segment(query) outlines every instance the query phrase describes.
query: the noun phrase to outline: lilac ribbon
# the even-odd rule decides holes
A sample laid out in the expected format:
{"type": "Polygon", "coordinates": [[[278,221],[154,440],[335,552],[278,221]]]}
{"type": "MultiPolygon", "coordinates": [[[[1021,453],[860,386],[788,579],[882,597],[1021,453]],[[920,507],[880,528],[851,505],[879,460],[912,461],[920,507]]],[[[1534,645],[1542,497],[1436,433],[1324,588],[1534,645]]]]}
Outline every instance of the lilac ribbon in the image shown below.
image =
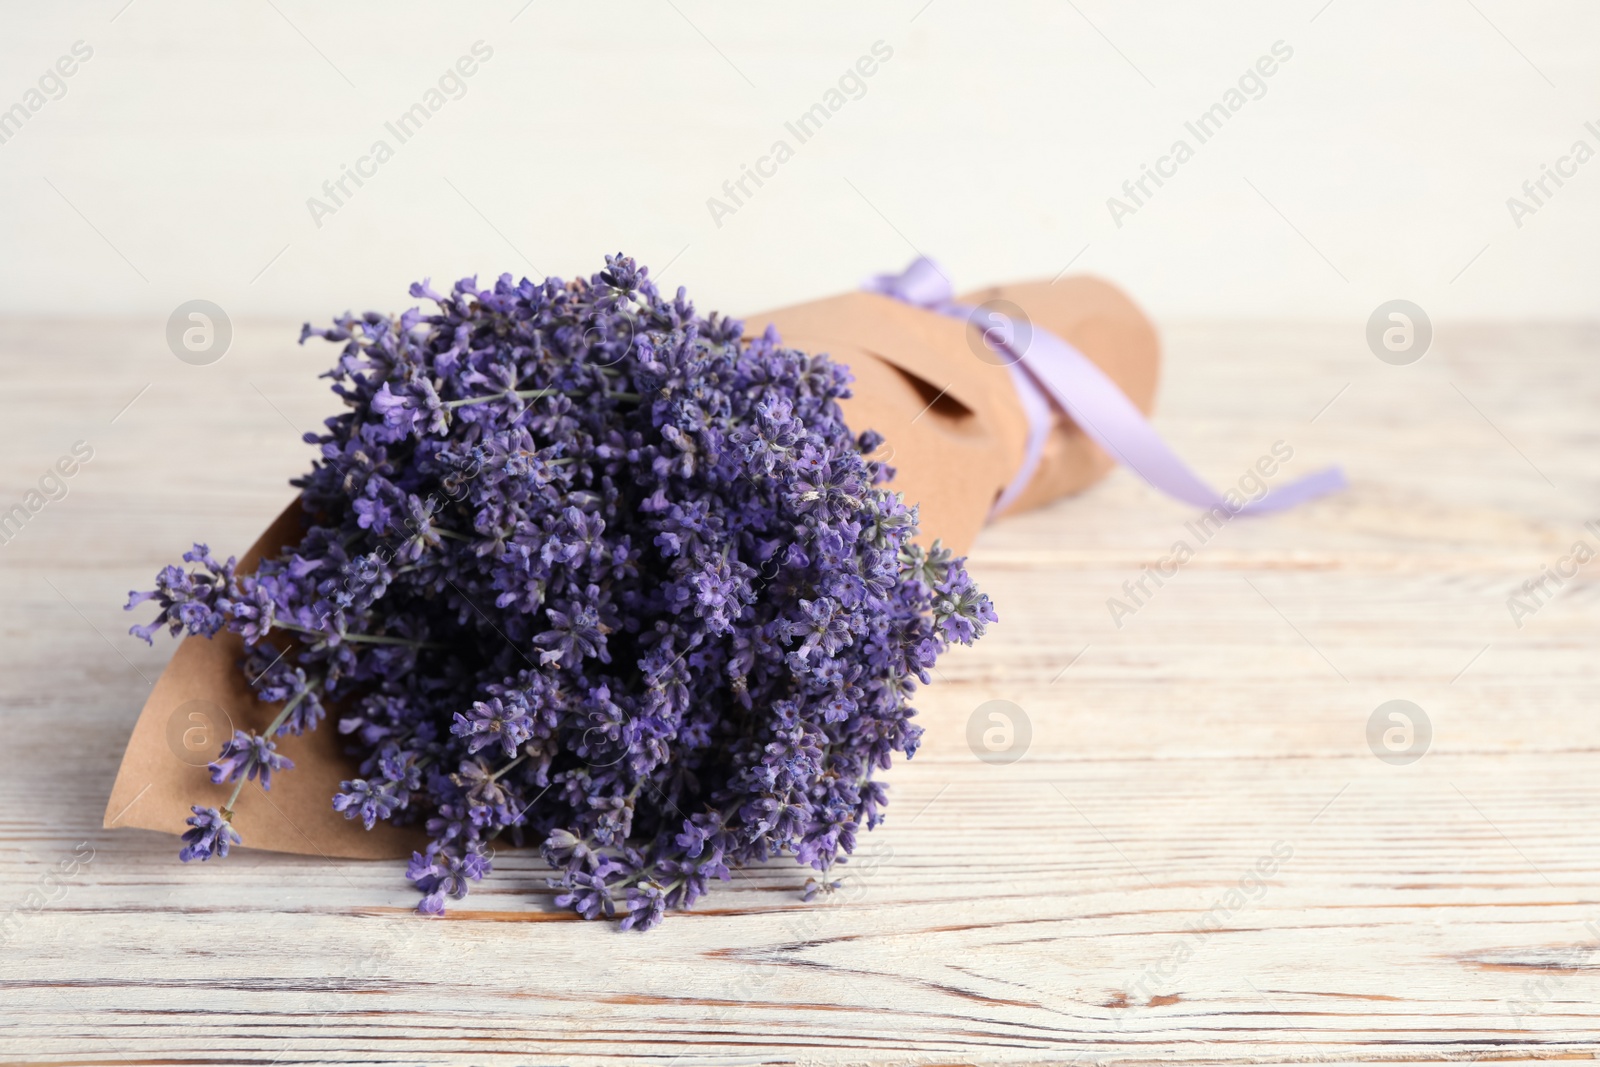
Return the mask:
{"type": "MultiPolygon", "coordinates": [[[[994,514],[1008,507],[1031,482],[1058,411],[1063,412],[1106,452],[1134,470],[1151,486],[1181,501],[1210,510],[1220,507],[1230,514],[1259,514],[1282,510],[1348,486],[1340,468],[1326,468],[1269,491],[1263,498],[1233,507],[1194,472],[1158,434],[1138,408],[1098,366],[1067,342],[1046,330],[990,310],[1005,326],[984,328],[984,341],[1004,357],[1029,424],[1023,465],[995,503],[994,514]]],[[[954,302],[951,282],[932,260],[919,256],[902,273],[878,275],[862,288],[944,315],[973,322],[979,308],[954,302]]]]}

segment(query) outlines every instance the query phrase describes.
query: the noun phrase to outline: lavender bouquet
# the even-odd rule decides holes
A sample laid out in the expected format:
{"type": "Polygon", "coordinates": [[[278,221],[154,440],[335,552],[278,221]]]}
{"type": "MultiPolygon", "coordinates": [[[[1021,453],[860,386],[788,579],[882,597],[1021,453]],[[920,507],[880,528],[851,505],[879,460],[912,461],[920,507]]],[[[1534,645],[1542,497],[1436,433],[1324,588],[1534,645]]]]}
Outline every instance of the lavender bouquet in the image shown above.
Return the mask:
{"type": "Polygon", "coordinates": [[[996,616],[957,558],[915,542],[917,512],[884,487],[894,471],[868,458],[882,438],[846,428],[837,401],[848,394],[850,372],[825,357],[783,348],[773,330],[747,341],[738,320],[698,317],[682,289],[668,302],[633,261],[618,255],[588,281],[460,281],[448,296],[413,285],[438,311],[341,317],[331,329],[302,331],[344,345],[329,379],[348,410],[327,420],[310,473],[301,478],[304,536],[245,575],[198,544],[127,606],[154,600],[160,613],[135,635],[239,633],[247,649],[242,668],[262,700],[282,705],[265,732],[237,731],[210,766],[213,781],[238,783],[223,808],[193,807],[181,859],[222,857],[239,838],[230,821],[243,784],[292,770],[274,738],[336,728],[359,770],[328,803],[370,829],[380,821],[424,828],[429,842],[407,869],[430,914],[490,872],[493,846],[538,844],[557,873],[558,905],[646,930],[670,908],[687,908],[731,868],[787,854],[815,870],[806,895],[833,885],[828,873],[883,816],[885,787],[874,775],[919,745],[911,694],[950,642],[971,643],[996,616]]]}

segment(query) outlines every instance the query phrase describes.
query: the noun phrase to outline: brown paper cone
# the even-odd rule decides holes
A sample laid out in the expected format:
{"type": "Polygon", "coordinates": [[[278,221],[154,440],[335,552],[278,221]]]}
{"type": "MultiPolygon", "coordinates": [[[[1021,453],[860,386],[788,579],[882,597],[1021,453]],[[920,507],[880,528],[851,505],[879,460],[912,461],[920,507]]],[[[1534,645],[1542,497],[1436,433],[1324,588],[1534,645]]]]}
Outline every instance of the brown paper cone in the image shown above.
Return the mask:
{"type": "MultiPolygon", "coordinates": [[[[882,433],[886,443],[877,455],[897,469],[891,487],[919,506],[923,540],[939,539],[958,554],[966,553],[1024,457],[1027,420],[1008,373],[985,345],[976,326],[874,294],[854,292],[751,317],[746,324],[753,335],[774,324],[787,347],[828,354],[855,373],[854,395],[842,405],[850,427],[882,433]]],[[[212,639],[185,637],[149,696],[134,728],[107,806],[104,826],[128,826],[181,834],[192,805],[222,807],[233,787],[212,784],[205,766],[234,728],[265,729],[279,708],[258,700],[238,667],[244,651],[240,637],[225,632],[212,639]]],[[[355,771],[333,721],[307,735],[281,738],[279,748],[296,766],[276,776],[270,793],[248,782],[235,806],[234,823],[249,848],[354,858],[402,858],[423,843],[422,833],[381,824],[369,832],[332,809],[330,799],[355,771]]],[[[989,288],[960,298],[967,305],[1002,299],[1020,307],[1034,326],[1057,334],[1099,364],[1143,411],[1149,413],[1160,367],[1156,331],[1135,305],[1116,288],[1096,278],[1078,277],[989,288]]],[[[1054,428],[1035,476],[1009,511],[1025,510],[1080,490],[1106,474],[1113,462],[1064,416],[1054,428]]],[[[296,500],[239,561],[241,574],[300,537],[301,511],[296,500]]]]}
{"type": "MultiPolygon", "coordinates": [[[[155,685],[137,720],[106,809],[103,825],[135,827],[182,834],[192,805],[223,807],[234,784],[212,785],[206,766],[235,728],[265,730],[281,706],[260,701],[239,668],[245,651],[242,637],[225,631],[213,638],[185,637],[155,685]]],[[[275,775],[272,790],[263,792],[257,783],[247,782],[234,809],[233,824],[249,847],[285,852],[357,858],[404,857],[425,841],[421,835],[379,822],[370,833],[333,810],[330,799],[356,770],[343,754],[336,722],[325,720],[315,731],[279,739],[279,751],[294,762],[294,768],[275,775]]],[[[280,515],[239,561],[238,572],[251,572],[260,560],[301,538],[301,510],[298,498],[280,515]]]]}

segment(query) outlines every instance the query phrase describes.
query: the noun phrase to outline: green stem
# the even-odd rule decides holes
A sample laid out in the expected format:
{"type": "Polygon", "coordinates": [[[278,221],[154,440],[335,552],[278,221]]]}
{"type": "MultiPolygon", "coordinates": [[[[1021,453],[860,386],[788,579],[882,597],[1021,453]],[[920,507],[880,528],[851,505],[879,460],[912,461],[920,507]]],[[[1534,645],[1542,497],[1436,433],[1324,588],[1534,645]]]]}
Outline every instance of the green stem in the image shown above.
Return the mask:
{"type": "MultiPolygon", "coordinates": [[[[400,645],[423,649],[437,649],[447,647],[438,643],[421,642],[391,636],[344,633],[338,635],[341,640],[357,643],[400,645]]],[[[325,640],[330,636],[323,631],[275,620],[273,625],[278,628],[319,637],[325,640]]]]}
{"type": "MultiPolygon", "coordinates": [[[[308,681],[307,685],[289,701],[283,707],[264,732],[264,736],[269,737],[274,736],[301,701],[310,693],[313,686],[319,684],[323,680],[320,678],[308,681]]],[[[242,771],[233,791],[222,810],[226,818],[231,822],[232,810],[256,761],[253,757],[242,771]]]]}
{"type": "Polygon", "coordinates": [[[319,678],[314,680],[308,680],[306,686],[289,701],[285,705],[264,732],[267,737],[273,737],[300,702],[310,693],[312,686],[320,683],[323,679],[319,678]]]}
{"type": "Polygon", "coordinates": [[[247,779],[250,767],[247,765],[228,800],[221,810],[224,817],[230,824],[233,814],[233,808],[242,790],[244,784],[247,779]]]}
{"type": "Polygon", "coordinates": [[[523,753],[510,763],[496,772],[491,777],[491,781],[497,781],[504,775],[526,760],[527,754],[523,753]]]}
{"type": "MultiPolygon", "coordinates": [[[[563,394],[561,390],[547,388],[531,390],[510,390],[484,396],[467,398],[443,402],[442,407],[451,409],[491,402],[513,396],[524,399],[534,399],[563,394]]],[[[638,402],[642,400],[642,394],[627,392],[607,392],[604,396],[627,402],[638,402]]],[[[581,396],[586,394],[574,393],[566,393],[570,396],[581,396]]]]}
{"type": "Polygon", "coordinates": [[[461,399],[444,402],[441,407],[448,408],[455,408],[491,402],[513,396],[524,399],[536,399],[559,394],[561,390],[551,389],[537,389],[535,390],[510,390],[485,396],[461,399]]]}

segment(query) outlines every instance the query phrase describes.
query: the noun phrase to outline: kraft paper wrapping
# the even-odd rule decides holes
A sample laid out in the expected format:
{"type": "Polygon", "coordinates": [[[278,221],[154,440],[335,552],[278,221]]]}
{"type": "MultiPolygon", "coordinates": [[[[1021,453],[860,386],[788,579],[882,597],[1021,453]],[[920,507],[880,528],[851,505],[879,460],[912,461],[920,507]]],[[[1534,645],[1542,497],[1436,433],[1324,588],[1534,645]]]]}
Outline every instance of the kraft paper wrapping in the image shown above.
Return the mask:
{"type": "MultiPolygon", "coordinates": [[[[938,540],[965,555],[1024,457],[1027,422],[1009,373],[971,324],[871,293],[854,292],[747,318],[750,335],[775,324],[785,346],[827,354],[851,368],[854,396],[842,404],[848,423],[859,432],[871,428],[886,438],[876,457],[897,468],[891,487],[919,506],[923,542],[938,540]]],[[[242,638],[224,631],[212,639],[186,637],[157,681],[135,725],[107,806],[103,823],[182,834],[192,805],[222,807],[234,785],[212,785],[206,765],[234,728],[265,730],[280,707],[259,701],[241,672],[242,638]]],[[[296,766],[275,776],[270,793],[248,782],[235,807],[233,822],[248,848],[349,858],[402,858],[425,843],[421,831],[379,824],[370,832],[333,810],[330,799],[356,768],[343,753],[334,710],[315,732],[280,738],[278,747],[296,766]]],[[[1021,308],[1033,325],[1064,338],[1100,366],[1147,415],[1151,409],[1159,370],[1158,336],[1142,312],[1116,288],[1095,278],[1075,277],[989,288],[961,296],[964,305],[1003,299],[1021,308]]],[[[1058,417],[1033,480],[1007,511],[1027,510],[1080,490],[1102,477],[1114,463],[1065,417],[1058,417]]],[[[295,500],[239,561],[241,574],[301,536],[301,510],[295,500]]]]}

